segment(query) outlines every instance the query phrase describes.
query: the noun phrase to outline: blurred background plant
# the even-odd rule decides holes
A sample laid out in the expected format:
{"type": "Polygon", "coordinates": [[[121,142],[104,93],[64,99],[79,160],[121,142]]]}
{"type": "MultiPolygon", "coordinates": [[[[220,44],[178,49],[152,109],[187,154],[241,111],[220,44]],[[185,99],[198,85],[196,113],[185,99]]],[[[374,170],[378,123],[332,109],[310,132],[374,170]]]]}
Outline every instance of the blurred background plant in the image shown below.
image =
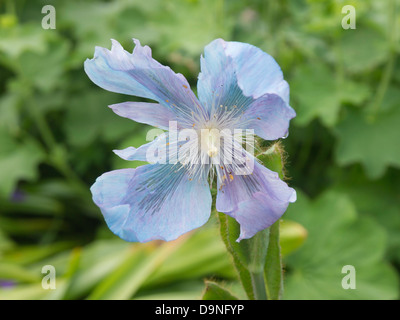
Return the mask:
{"type": "MultiPolygon", "coordinates": [[[[129,50],[133,49],[132,36],[153,48],[153,56],[162,63],[185,75],[194,88],[199,70],[199,57],[205,45],[217,37],[254,44],[272,55],[282,68],[291,88],[291,104],[298,114],[291,124],[289,139],[281,141],[288,155],[286,170],[290,185],[298,190],[298,202],[290,206],[281,228],[285,270],[285,299],[397,299],[399,294],[400,250],[400,114],[399,13],[400,1],[330,0],[267,1],[263,0],[132,0],[100,1],[2,0],[0,4],[0,299],[194,299],[203,297],[205,279],[220,281],[239,297],[245,298],[219,234],[215,214],[207,225],[170,243],[129,244],[121,241],[108,230],[97,207],[92,204],[89,187],[99,175],[106,171],[131,166],[131,162],[122,161],[110,150],[141,145],[145,140],[147,127],[116,116],[106,105],[133,99],[99,89],[89,80],[83,70],[83,60],[92,57],[96,45],[110,48],[110,37],[118,40],[129,50]],[[44,290],[41,285],[43,265],[53,265],[57,272],[57,290],[44,290]],[[342,30],[342,6],[351,4],[356,8],[357,30],[342,30]],[[357,290],[344,290],[341,285],[343,265],[352,265],[356,268],[357,290]],[[42,7],[49,4],[56,8],[56,29],[42,30],[42,7]]],[[[207,282],[206,298],[217,298],[211,294],[214,282],[207,282]]]]}

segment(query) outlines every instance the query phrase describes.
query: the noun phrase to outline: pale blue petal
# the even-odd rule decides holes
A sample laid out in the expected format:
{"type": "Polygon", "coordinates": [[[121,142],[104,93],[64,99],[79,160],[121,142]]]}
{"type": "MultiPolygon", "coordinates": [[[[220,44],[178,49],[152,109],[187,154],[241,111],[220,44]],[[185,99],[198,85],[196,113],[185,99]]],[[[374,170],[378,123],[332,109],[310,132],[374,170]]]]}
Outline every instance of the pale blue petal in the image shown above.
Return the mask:
{"type": "Polygon", "coordinates": [[[234,111],[238,117],[248,106],[253,100],[251,97],[244,95],[237,82],[235,65],[233,63],[233,59],[226,55],[225,48],[226,42],[221,39],[216,39],[204,48],[204,57],[201,57],[201,72],[199,75],[197,86],[199,99],[208,112],[211,117],[212,110],[223,111],[234,111]]]}
{"type": "Polygon", "coordinates": [[[287,209],[289,202],[278,201],[270,196],[268,193],[256,192],[250,200],[243,201],[238,204],[238,209],[233,212],[227,213],[229,215],[233,217],[240,225],[240,234],[237,243],[243,239],[248,239],[254,236],[258,232],[263,230],[269,227],[279,219],[287,209]]]}
{"type": "Polygon", "coordinates": [[[152,126],[158,127],[162,129],[169,129],[169,121],[177,121],[177,117],[175,113],[169,108],[163,105],[154,103],[136,102],[123,102],[125,103],[114,104],[109,106],[114,112],[122,117],[128,118],[137,122],[148,124],[152,126]]]}
{"type": "Polygon", "coordinates": [[[140,148],[130,147],[120,150],[116,149],[112,151],[121,158],[125,160],[132,161],[136,160],[139,161],[147,161],[146,153],[148,149],[148,144],[146,144],[139,147],[140,148]]]}
{"type": "Polygon", "coordinates": [[[242,89],[244,94],[256,98],[268,93],[273,93],[278,95],[287,103],[289,103],[289,85],[284,79],[281,69],[273,57],[254,46],[249,44],[237,42],[225,42],[225,50],[227,55],[232,58],[236,68],[237,80],[239,85],[242,89]]]}
{"type": "Polygon", "coordinates": [[[223,186],[219,183],[219,190],[217,195],[216,206],[217,211],[225,213],[236,219],[241,224],[241,232],[239,240],[250,238],[256,233],[268,227],[283,215],[289,203],[296,201],[296,193],[294,189],[288,187],[286,183],[279,179],[278,174],[268,169],[256,162],[254,168],[253,174],[244,176],[232,174],[232,179],[226,179],[223,186]]]}
{"type": "Polygon", "coordinates": [[[158,239],[168,241],[173,240],[181,235],[202,225],[209,219],[211,208],[211,195],[207,181],[206,176],[196,181],[189,178],[184,170],[179,170],[175,165],[144,165],[135,169],[127,169],[108,172],[99,177],[91,188],[94,202],[99,206],[111,231],[123,239],[129,241],[147,242],[158,239]]]}
{"type": "Polygon", "coordinates": [[[289,124],[290,120],[296,116],[296,114],[293,109],[289,107],[277,94],[267,94],[253,101],[241,117],[241,121],[247,129],[253,129],[256,135],[266,140],[274,140],[286,137],[288,133],[289,124]]]}
{"type": "Polygon", "coordinates": [[[192,125],[191,116],[191,112],[197,110],[201,113],[202,109],[196,97],[191,90],[189,84],[183,75],[174,73],[170,68],[162,65],[151,57],[151,49],[147,46],[142,46],[138,40],[134,39],[136,45],[132,54],[124,50],[120,44],[116,41],[112,39],[112,48],[110,50],[96,46],[94,58],[86,60],[84,65],[86,73],[93,82],[104,89],[111,91],[155,100],[166,107],[177,111],[176,114],[183,118],[180,120],[190,126],[192,125]]]}
{"type": "Polygon", "coordinates": [[[189,141],[177,141],[173,142],[170,132],[163,132],[152,141],[137,148],[133,147],[129,147],[121,150],[114,150],[112,151],[121,158],[125,160],[132,161],[138,160],[139,161],[145,161],[150,163],[171,164],[176,164],[178,161],[179,150],[177,150],[189,141]]]}
{"type": "Polygon", "coordinates": [[[218,38],[205,47],[205,55],[201,59],[201,71],[198,82],[198,93],[200,101],[208,111],[210,118],[226,118],[226,113],[230,113],[228,117],[240,119],[235,123],[236,127],[231,129],[254,129],[257,135],[265,139],[272,140],[286,136],[290,120],[296,115],[293,109],[288,105],[289,97],[289,88],[287,82],[283,80],[282,72],[273,58],[259,49],[248,44],[233,42],[227,42],[218,38]]]}
{"type": "MultiPolygon", "coordinates": [[[[156,137],[154,140],[137,148],[133,147],[129,147],[121,150],[116,149],[112,151],[121,158],[125,160],[132,161],[136,160],[139,161],[148,161],[148,153],[150,148],[153,150],[161,150],[163,145],[165,147],[166,142],[168,138],[168,133],[164,132],[156,137]]],[[[158,157],[158,153],[153,153],[158,157]]]]}

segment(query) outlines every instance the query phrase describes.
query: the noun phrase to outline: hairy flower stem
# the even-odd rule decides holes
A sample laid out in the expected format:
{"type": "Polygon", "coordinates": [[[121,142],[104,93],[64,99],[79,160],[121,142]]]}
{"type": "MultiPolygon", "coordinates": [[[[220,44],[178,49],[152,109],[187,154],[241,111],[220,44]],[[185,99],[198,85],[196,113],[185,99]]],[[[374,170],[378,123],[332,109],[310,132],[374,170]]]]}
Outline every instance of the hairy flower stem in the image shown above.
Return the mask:
{"type": "Polygon", "coordinates": [[[265,284],[264,280],[264,276],[263,272],[259,272],[255,273],[254,272],[250,272],[251,280],[253,288],[254,296],[255,300],[267,300],[267,296],[265,284]]]}
{"type": "Polygon", "coordinates": [[[269,243],[269,228],[257,233],[252,239],[246,240],[248,248],[250,254],[249,265],[249,269],[252,285],[255,300],[267,300],[267,294],[265,281],[264,274],[264,269],[269,243]]]}
{"type": "Polygon", "coordinates": [[[279,220],[270,227],[269,238],[268,250],[265,263],[264,275],[266,284],[267,295],[269,300],[279,300],[282,298],[283,290],[283,266],[282,261],[281,250],[279,240],[280,236],[279,232],[280,224],[279,220]]]}

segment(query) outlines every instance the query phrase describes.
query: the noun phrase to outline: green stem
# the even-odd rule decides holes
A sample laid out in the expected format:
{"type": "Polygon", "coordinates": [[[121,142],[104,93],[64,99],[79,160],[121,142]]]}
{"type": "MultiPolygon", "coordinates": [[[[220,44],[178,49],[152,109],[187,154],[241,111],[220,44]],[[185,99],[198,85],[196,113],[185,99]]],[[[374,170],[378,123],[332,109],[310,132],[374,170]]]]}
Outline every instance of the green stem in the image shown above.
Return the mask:
{"type": "Polygon", "coordinates": [[[81,195],[82,199],[87,200],[87,199],[91,199],[91,194],[87,186],[75,172],[71,167],[67,161],[62,158],[64,157],[55,157],[54,159],[50,160],[51,164],[65,177],[70,185],[74,188],[77,193],[81,195]]]}
{"type": "Polygon", "coordinates": [[[253,288],[254,296],[255,300],[267,300],[267,296],[263,272],[253,273],[255,272],[250,272],[251,280],[253,288]]]}
{"type": "Polygon", "coordinates": [[[44,143],[49,150],[53,150],[56,146],[56,142],[54,137],[47,123],[41,113],[37,111],[37,107],[31,103],[29,110],[35,123],[44,142],[44,143]]]}
{"type": "Polygon", "coordinates": [[[240,226],[236,220],[223,213],[219,213],[218,216],[221,227],[221,235],[228,251],[232,256],[235,267],[237,269],[239,278],[247,295],[250,300],[263,300],[267,299],[264,277],[265,258],[267,253],[269,229],[258,232],[252,239],[243,239],[238,243],[236,240],[240,233],[240,226]]]}
{"type": "Polygon", "coordinates": [[[257,233],[253,238],[246,240],[241,240],[247,242],[247,245],[249,253],[249,264],[248,264],[251,280],[254,296],[254,300],[267,300],[267,295],[265,282],[264,275],[264,269],[267,252],[268,248],[269,238],[269,229],[265,229],[257,233]]]}
{"type": "Polygon", "coordinates": [[[380,83],[374,100],[370,110],[372,117],[375,118],[379,111],[384,97],[385,95],[392,76],[394,67],[395,59],[395,53],[391,52],[389,59],[389,60],[386,66],[380,83]]]}
{"type": "Polygon", "coordinates": [[[389,8],[388,12],[389,16],[389,30],[391,30],[389,36],[389,59],[386,65],[374,100],[370,108],[370,119],[374,121],[379,111],[384,97],[388,88],[393,72],[395,64],[396,56],[396,40],[397,36],[396,31],[397,31],[396,20],[396,4],[394,0],[389,2],[389,8]]]}
{"type": "Polygon", "coordinates": [[[279,220],[270,227],[269,239],[269,243],[265,266],[265,270],[264,273],[266,281],[267,295],[270,300],[279,300],[282,298],[283,290],[283,267],[281,254],[281,250],[279,240],[280,236],[279,232],[280,224],[279,220]]]}

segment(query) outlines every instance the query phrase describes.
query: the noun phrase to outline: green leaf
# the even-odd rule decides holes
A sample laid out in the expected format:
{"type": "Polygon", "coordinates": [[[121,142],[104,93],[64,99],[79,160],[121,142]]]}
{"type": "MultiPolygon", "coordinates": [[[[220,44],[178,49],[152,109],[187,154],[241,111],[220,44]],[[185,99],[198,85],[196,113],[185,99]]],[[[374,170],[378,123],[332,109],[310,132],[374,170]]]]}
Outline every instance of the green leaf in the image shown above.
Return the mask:
{"type": "MultiPolygon", "coordinates": [[[[72,299],[77,299],[85,296],[97,285],[121,265],[129,254],[131,245],[128,243],[118,239],[105,241],[99,240],[94,242],[84,248],[76,271],[73,276],[69,287],[64,298],[71,300],[72,299]]],[[[62,262],[65,266],[66,262],[62,262]]],[[[57,265],[57,269],[61,268],[57,265]]],[[[66,269],[64,272],[68,272],[66,269]]]]}
{"type": "Polygon", "coordinates": [[[293,97],[297,104],[294,104],[297,115],[294,121],[301,126],[306,125],[315,118],[319,118],[324,125],[328,127],[334,126],[339,119],[339,113],[343,102],[350,103],[359,104],[366,100],[370,93],[368,86],[362,83],[347,79],[339,82],[334,72],[328,68],[328,66],[320,62],[313,62],[313,63],[302,65],[297,69],[291,82],[291,90],[293,97]]]}
{"type": "Polygon", "coordinates": [[[75,247],[71,252],[70,258],[68,262],[68,266],[67,270],[62,277],[57,278],[57,290],[51,290],[47,296],[46,294],[45,300],[60,300],[65,299],[70,288],[72,283],[72,280],[79,267],[80,261],[82,254],[82,249],[79,247],[75,247]]]}
{"type": "Polygon", "coordinates": [[[206,287],[203,294],[202,299],[203,300],[238,300],[238,298],[236,297],[226,289],[219,285],[218,283],[210,281],[206,281],[205,283],[206,287]]]}
{"type": "Polygon", "coordinates": [[[183,240],[181,239],[174,242],[165,243],[161,246],[152,250],[150,244],[147,246],[135,246],[122,264],[115,269],[112,273],[96,286],[88,298],[96,300],[102,299],[117,300],[128,299],[132,297],[151,274],[155,272],[158,269],[168,256],[168,255],[179,247],[179,242],[183,240]],[[150,252],[145,251],[150,250],[150,252]]]}
{"type": "MultiPolygon", "coordinates": [[[[153,19],[148,19],[148,16],[143,16],[142,10],[140,10],[141,3],[136,1],[132,2],[120,1],[101,3],[101,5],[97,2],[84,2],[80,3],[68,1],[60,4],[60,13],[62,10],[62,23],[68,25],[72,34],[77,39],[76,48],[70,56],[68,63],[72,66],[81,67],[84,60],[89,57],[93,56],[94,46],[100,46],[110,48],[111,44],[110,39],[116,39],[126,43],[132,46],[131,38],[134,37],[140,39],[148,44],[148,39],[159,39],[160,30],[153,32],[154,27],[151,27],[153,19]],[[103,22],[100,24],[93,24],[91,19],[87,19],[88,14],[103,22]],[[131,19],[134,15],[135,19],[131,19]]],[[[146,1],[146,5],[150,6],[152,11],[156,11],[160,10],[159,0],[155,2],[153,1],[146,1]]]]}
{"type": "Polygon", "coordinates": [[[203,50],[204,46],[213,39],[220,37],[226,38],[232,28],[232,19],[230,15],[225,14],[225,10],[223,2],[210,0],[196,1],[186,1],[185,0],[170,2],[159,2],[159,9],[154,14],[154,18],[152,26],[161,33],[161,39],[163,40],[160,44],[161,50],[168,53],[175,49],[180,48],[192,55],[198,56],[203,50]],[[172,18],[176,23],[170,24],[172,18]]]}
{"type": "Polygon", "coordinates": [[[46,92],[49,92],[59,86],[65,78],[63,74],[65,61],[68,54],[69,48],[68,42],[64,41],[58,41],[51,44],[45,53],[38,53],[29,51],[22,53],[18,59],[19,73],[21,77],[29,81],[33,86],[46,92]]]}
{"type": "Polygon", "coordinates": [[[197,300],[201,299],[202,294],[204,290],[204,281],[200,280],[188,280],[183,282],[179,282],[166,286],[162,286],[139,292],[135,298],[135,300],[197,300]]]}
{"type": "Polygon", "coordinates": [[[400,193],[400,188],[396,180],[393,180],[391,176],[385,178],[377,181],[370,181],[362,174],[361,170],[358,166],[358,170],[352,170],[352,175],[346,174],[345,178],[341,179],[335,189],[348,195],[356,205],[357,209],[361,214],[373,217],[378,223],[384,227],[388,233],[388,258],[400,263],[400,233],[398,232],[400,229],[400,199],[397,195],[400,193]]]}
{"type": "Polygon", "coordinates": [[[345,68],[350,72],[358,73],[357,72],[369,71],[387,59],[389,52],[389,43],[383,34],[377,29],[365,26],[357,26],[357,29],[353,30],[342,30],[342,37],[340,43],[340,49],[342,53],[342,57],[341,58],[345,68]]]}
{"type": "MultiPolygon", "coordinates": [[[[47,245],[38,246],[36,245],[20,246],[12,251],[5,253],[2,259],[3,262],[11,264],[28,265],[40,261],[55,254],[67,249],[71,248],[74,244],[73,242],[57,242],[47,245]]],[[[42,264],[37,270],[39,272],[41,269],[42,264]]]]}
{"type": "Polygon", "coordinates": [[[4,199],[0,198],[2,209],[6,212],[18,212],[26,214],[52,215],[58,215],[62,214],[63,210],[62,204],[58,201],[52,197],[43,196],[37,193],[27,193],[21,192],[21,201],[15,201],[8,199],[4,199]]]}
{"type": "Polygon", "coordinates": [[[27,139],[22,142],[15,142],[7,133],[0,131],[0,179],[1,183],[0,188],[0,195],[8,196],[14,189],[18,181],[23,180],[34,180],[38,177],[37,168],[38,164],[44,159],[44,153],[37,143],[33,140],[27,139]]]}
{"type": "Polygon", "coordinates": [[[3,51],[5,54],[14,59],[19,56],[24,52],[29,51],[40,53],[45,52],[47,47],[46,40],[46,35],[41,27],[40,23],[35,22],[30,24],[16,25],[13,29],[5,28],[0,28],[0,51],[3,51]]]}
{"type": "Polygon", "coordinates": [[[333,126],[337,120],[340,107],[340,102],[339,97],[336,91],[336,87],[335,76],[331,70],[325,65],[320,63],[315,63],[312,65],[308,64],[304,65],[297,69],[291,84],[291,88],[293,93],[294,99],[298,101],[298,108],[296,108],[297,116],[294,121],[300,125],[305,125],[318,116],[326,126],[333,126]]]}
{"type": "Polygon", "coordinates": [[[163,264],[163,267],[157,270],[144,282],[143,286],[148,287],[165,285],[175,281],[179,281],[187,279],[200,278],[212,275],[217,277],[230,279],[235,278],[235,271],[233,268],[224,244],[218,234],[218,230],[214,224],[209,225],[214,221],[210,221],[207,225],[203,227],[193,234],[173,252],[169,256],[163,264]]]}
{"type": "Polygon", "coordinates": [[[2,253],[3,251],[7,251],[16,245],[15,244],[9,237],[0,229],[0,258],[2,257],[2,253]]]}
{"type": "Polygon", "coordinates": [[[46,232],[50,230],[53,225],[54,227],[54,220],[47,218],[22,218],[16,219],[5,217],[0,216],[0,224],[2,225],[2,229],[9,234],[14,236],[41,235],[46,232]]]}
{"type": "Polygon", "coordinates": [[[18,265],[14,264],[5,263],[1,262],[0,265],[0,279],[16,281],[21,282],[35,283],[40,281],[40,278],[39,274],[34,273],[18,265]]]}
{"type": "Polygon", "coordinates": [[[299,194],[298,201],[295,206],[290,207],[286,214],[288,218],[301,223],[308,230],[309,235],[303,247],[286,258],[286,263],[288,270],[285,285],[285,298],[290,299],[396,299],[399,293],[398,281],[395,271],[385,262],[384,257],[386,246],[386,232],[372,220],[364,217],[358,217],[354,205],[346,195],[328,191],[311,203],[304,194],[299,194]],[[356,289],[343,290],[342,283],[343,276],[342,268],[347,265],[355,266],[356,273],[356,289]]]}
{"type": "Polygon", "coordinates": [[[353,81],[349,79],[345,79],[339,89],[339,94],[341,98],[341,103],[348,103],[354,105],[359,106],[370,97],[371,91],[370,86],[360,81],[353,81]]]}
{"type": "Polygon", "coordinates": [[[118,94],[110,93],[100,89],[88,90],[85,94],[78,97],[73,97],[69,102],[65,124],[65,129],[68,141],[73,147],[82,147],[87,146],[100,136],[105,141],[114,141],[126,136],[129,133],[133,133],[135,129],[138,125],[133,121],[128,119],[123,118],[115,114],[108,106],[117,102],[118,94]]]}
{"type": "Polygon", "coordinates": [[[373,179],[381,177],[388,166],[400,167],[400,148],[398,148],[398,142],[400,139],[400,130],[397,130],[400,120],[400,108],[396,107],[391,110],[378,114],[375,119],[368,119],[362,113],[354,111],[349,112],[348,116],[338,126],[336,132],[338,138],[338,142],[335,152],[335,157],[340,165],[346,165],[358,162],[362,163],[368,176],[373,179]]]}
{"type": "Polygon", "coordinates": [[[3,288],[5,289],[0,288],[0,300],[39,300],[44,298],[48,294],[47,290],[43,290],[40,279],[37,283],[25,285],[18,286],[13,288],[3,288]]]}
{"type": "Polygon", "coordinates": [[[0,122],[0,129],[10,133],[11,135],[15,135],[19,133],[20,129],[19,125],[20,119],[19,112],[18,107],[19,109],[19,103],[20,99],[17,94],[12,93],[8,93],[3,95],[0,99],[0,115],[1,113],[0,122]]]}

